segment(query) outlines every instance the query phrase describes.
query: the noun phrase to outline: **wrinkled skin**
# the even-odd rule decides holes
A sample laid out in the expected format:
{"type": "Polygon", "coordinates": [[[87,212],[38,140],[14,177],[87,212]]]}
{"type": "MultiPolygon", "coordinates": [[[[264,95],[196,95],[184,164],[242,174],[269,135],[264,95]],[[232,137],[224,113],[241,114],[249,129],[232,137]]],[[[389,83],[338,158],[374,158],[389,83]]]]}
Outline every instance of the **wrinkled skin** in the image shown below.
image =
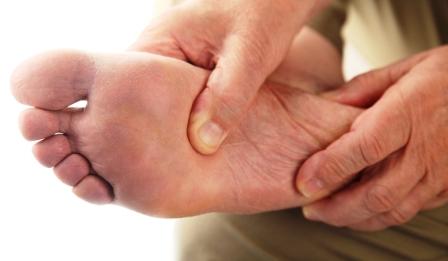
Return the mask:
{"type": "Polygon", "coordinates": [[[333,143],[327,148],[308,159],[299,172],[298,179],[299,188],[313,200],[332,193],[331,196],[304,208],[307,217],[330,224],[364,230],[378,230],[406,223],[421,211],[446,205],[448,201],[448,75],[448,47],[445,46],[421,53],[392,65],[362,75],[354,79],[343,88],[328,94],[327,97],[339,102],[369,108],[357,117],[349,132],[333,143]],[[362,180],[334,193],[333,192],[356,177],[362,180]],[[320,186],[312,186],[311,177],[319,180],[320,186]]]}

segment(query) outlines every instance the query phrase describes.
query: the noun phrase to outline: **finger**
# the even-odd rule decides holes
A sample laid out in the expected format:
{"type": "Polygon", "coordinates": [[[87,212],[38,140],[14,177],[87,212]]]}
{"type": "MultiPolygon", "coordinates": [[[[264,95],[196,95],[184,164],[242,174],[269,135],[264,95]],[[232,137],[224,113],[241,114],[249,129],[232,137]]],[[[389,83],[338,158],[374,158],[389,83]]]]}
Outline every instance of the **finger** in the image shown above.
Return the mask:
{"type": "Polygon", "coordinates": [[[425,175],[425,170],[416,158],[410,155],[404,154],[400,151],[388,159],[379,167],[373,168],[369,174],[369,178],[362,180],[324,200],[304,207],[304,212],[307,218],[338,226],[346,226],[360,222],[386,212],[390,211],[400,204],[425,175]]]}
{"type": "Polygon", "coordinates": [[[384,93],[387,89],[393,85],[410,70],[414,66],[427,56],[426,52],[398,62],[389,66],[362,74],[354,78],[338,89],[323,93],[322,97],[341,103],[354,106],[366,108],[374,104],[384,93]]]}
{"type": "Polygon", "coordinates": [[[75,115],[79,115],[82,111],[81,109],[67,109],[60,111],[50,111],[39,109],[34,108],[32,109],[28,109],[22,112],[19,119],[19,123],[20,129],[24,137],[28,140],[38,140],[46,138],[54,135],[58,133],[72,133],[72,127],[76,124],[72,124],[77,121],[74,118],[75,115]]]}
{"type": "Polygon", "coordinates": [[[231,129],[238,125],[241,119],[245,114],[254,99],[257,92],[267,76],[270,72],[264,64],[263,54],[256,48],[237,39],[228,43],[228,46],[219,58],[217,65],[210,76],[206,87],[198,96],[191,114],[190,119],[188,132],[190,141],[196,150],[204,154],[212,154],[217,150],[231,129]]]}
{"type": "Polygon", "coordinates": [[[73,51],[53,51],[38,55],[22,63],[14,72],[11,78],[11,89],[15,97],[19,102],[36,107],[49,110],[60,110],[80,100],[85,99],[94,81],[96,71],[94,62],[90,56],[84,53],[73,51]]]}
{"type": "Polygon", "coordinates": [[[418,184],[397,207],[387,212],[368,219],[359,223],[354,224],[349,226],[351,228],[356,230],[369,231],[375,231],[384,229],[393,226],[401,225],[407,223],[419,213],[424,207],[430,201],[435,198],[437,189],[429,185],[428,181],[425,181],[418,184]]]}
{"type": "Polygon", "coordinates": [[[305,161],[299,170],[297,177],[296,184],[300,192],[307,197],[317,199],[329,194],[351,181],[355,176],[361,170],[382,160],[405,145],[408,142],[411,128],[411,122],[402,104],[402,100],[398,92],[391,92],[371,108],[362,113],[354,122],[350,131],[334,142],[323,151],[318,152],[305,161]]]}

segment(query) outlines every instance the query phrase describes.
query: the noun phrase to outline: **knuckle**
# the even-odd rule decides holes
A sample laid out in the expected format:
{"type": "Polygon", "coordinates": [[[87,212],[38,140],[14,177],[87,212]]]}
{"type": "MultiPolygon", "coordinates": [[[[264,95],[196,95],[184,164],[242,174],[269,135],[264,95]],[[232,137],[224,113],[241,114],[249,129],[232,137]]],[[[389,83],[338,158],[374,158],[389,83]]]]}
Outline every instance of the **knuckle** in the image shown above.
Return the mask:
{"type": "Polygon", "coordinates": [[[396,225],[400,225],[405,223],[409,221],[413,216],[413,211],[403,208],[397,208],[387,213],[384,217],[384,223],[391,226],[396,225]]]}
{"type": "Polygon", "coordinates": [[[382,156],[384,150],[384,146],[381,138],[377,135],[373,135],[367,136],[368,135],[363,135],[360,140],[360,142],[358,146],[359,155],[364,164],[369,165],[370,165],[377,162],[382,156]]]}
{"type": "Polygon", "coordinates": [[[332,157],[327,157],[326,161],[325,162],[322,167],[322,171],[318,174],[320,179],[326,184],[338,184],[343,183],[348,180],[349,176],[351,173],[349,172],[347,167],[343,161],[337,159],[332,157]]]}
{"type": "Polygon", "coordinates": [[[385,186],[380,185],[376,185],[368,191],[364,200],[365,209],[372,213],[377,214],[385,212],[391,210],[395,205],[395,198],[394,194],[390,189],[385,186]]]}
{"type": "Polygon", "coordinates": [[[281,59],[282,55],[276,53],[280,53],[274,48],[274,45],[269,37],[265,39],[260,39],[259,35],[255,36],[251,35],[244,36],[246,35],[240,33],[238,36],[238,40],[235,42],[234,49],[234,55],[237,55],[239,57],[234,57],[236,61],[239,61],[244,70],[249,74],[247,75],[248,79],[255,78],[265,77],[276,63],[281,59]],[[267,58],[275,62],[269,63],[265,62],[267,58]]]}

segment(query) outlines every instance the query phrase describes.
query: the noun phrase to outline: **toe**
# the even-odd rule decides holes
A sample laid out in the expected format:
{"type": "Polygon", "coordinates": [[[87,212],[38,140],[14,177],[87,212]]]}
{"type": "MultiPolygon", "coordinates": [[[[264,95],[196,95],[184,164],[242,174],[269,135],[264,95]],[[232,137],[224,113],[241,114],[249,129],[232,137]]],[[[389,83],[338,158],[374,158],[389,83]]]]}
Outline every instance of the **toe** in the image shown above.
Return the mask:
{"type": "Polygon", "coordinates": [[[68,133],[72,132],[72,128],[75,124],[75,116],[80,114],[81,110],[77,109],[68,109],[61,111],[49,111],[38,109],[32,108],[34,109],[28,109],[22,112],[19,118],[19,123],[20,129],[24,137],[28,140],[38,140],[46,138],[54,135],[57,133],[68,133]]]}
{"type": "Polygon", "coordinates": [[[90,169],[89,164],[85,158],[78,154],[71,154],[58,164],[54,169],[56,176],[63,182],[68,185],[73,186],[77,184],[85,177],[89,174],[90,169]]]}
{"type": "Polygon", "coordinates": [[[54,51],[39,55],[24,62],[16,69],[11,78],[11,91],[19,102],[36,107],[51,110],[60,110],[86,97],[89,89],[94,80],[95,72],[95,66],[90,56],[80,52],[72,51],[54,51]]]}
{"type": "Polygon", "coordinates": [[[89,175],[82,179],[79,184],[74,187],[73,192],[79,197],[91,203],[98,204],[106,204],[112,202],[113,198],[113,192],[111,186],[104,180],[98,176],[89,175]]]}
{"type": "Polygon", "coordinates": [[[71,146],[67,138],[63,135],[55,135],[39,142],[33,146],[33,152],[37,160],[42,164],[47,167],[52,167],[56,165],[72,152],[71,150],[71,146]]]}

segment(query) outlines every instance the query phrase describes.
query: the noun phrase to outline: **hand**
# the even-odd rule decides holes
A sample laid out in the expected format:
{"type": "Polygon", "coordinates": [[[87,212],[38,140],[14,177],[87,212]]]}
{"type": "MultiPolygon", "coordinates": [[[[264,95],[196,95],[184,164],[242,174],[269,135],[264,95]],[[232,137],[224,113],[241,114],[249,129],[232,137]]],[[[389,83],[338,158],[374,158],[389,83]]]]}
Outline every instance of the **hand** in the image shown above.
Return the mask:
{"type": "Polygon", "coordinates": [[[309,198],[316,199],[334,193],[329,197],[316,202],[304,208],[304,213],[309,219],[321,221],[336,226],[345,226],[362,230],[377,230],[407,222],[421,210],[442,206],[448,202],[448,47],[441,47],[418,55],[385,68],[370,72],[353,79],[343,88],[326,95],[334,100],[347,104],[364,107],[375,104],[359,115],[348,132],[324,150],[315,154],[306,161],[299,171],[297,185],[300,191],[309,198]],[[341,190],[334,192],[354,179],[359,179],[341,190]]]}
{"type": "Polygon", "coordinates": [[[207,81],[206,86],[198,96],[190,116],[188,132],[190,142],[197,151],[204,154],[210,154],[216,151],[231,129],[236,127],[254,99],[258,90],[269,74],[278,66],[285,56],[294,37],[314,9],[316,0],[299,1],[295,0],[234,0],[222,1],[200,0],[191,0],[170,10],[154,23],[148,27],[131,49],[155,53],[180,59],[213,71],[207,81]]]}

